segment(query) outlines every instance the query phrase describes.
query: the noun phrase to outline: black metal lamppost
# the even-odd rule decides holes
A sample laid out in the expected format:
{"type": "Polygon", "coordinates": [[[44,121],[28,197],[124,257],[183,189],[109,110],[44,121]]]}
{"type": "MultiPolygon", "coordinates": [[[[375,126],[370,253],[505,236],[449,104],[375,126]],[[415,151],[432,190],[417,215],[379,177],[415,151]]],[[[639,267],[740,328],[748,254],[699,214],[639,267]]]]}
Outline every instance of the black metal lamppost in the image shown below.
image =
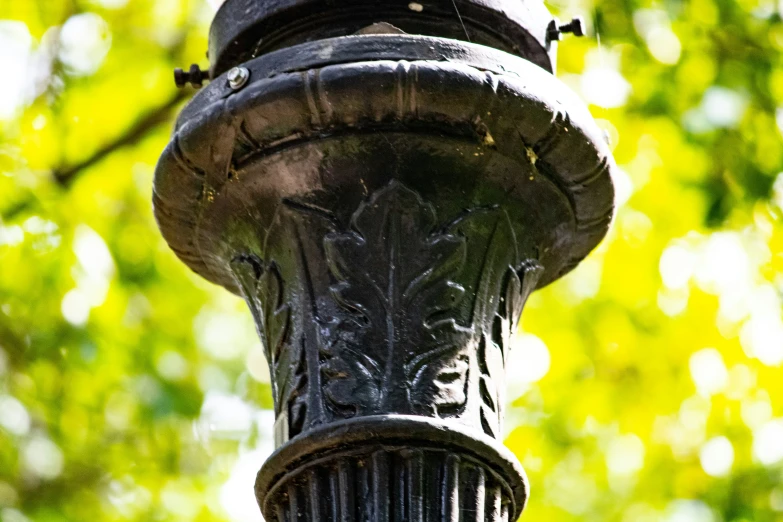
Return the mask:
{"type": "MultiPolygon", "coordinates": [[[[227,0],[211,25],[209,83],[184,109],[156,171],[154,207],[162,233],[179,257],[198,274],[244,297],[254,316],[270,364],[276,416],[276,450],[257,475],[256,494],[266,521],[493,522],[516,520],[525,506],[529,487],[520,464],[498,439],[503,416],[505,360],[527,295],[573,269],[604,237],[613,213],[612,157],[585,106],[553,76],[556,42],[562,32],[583,33],[580,22],[560,25],[537,0],[227,0]]],[[[177,74],[179,83],[200,83],[208,75],[195,68],[177,74]]]]}

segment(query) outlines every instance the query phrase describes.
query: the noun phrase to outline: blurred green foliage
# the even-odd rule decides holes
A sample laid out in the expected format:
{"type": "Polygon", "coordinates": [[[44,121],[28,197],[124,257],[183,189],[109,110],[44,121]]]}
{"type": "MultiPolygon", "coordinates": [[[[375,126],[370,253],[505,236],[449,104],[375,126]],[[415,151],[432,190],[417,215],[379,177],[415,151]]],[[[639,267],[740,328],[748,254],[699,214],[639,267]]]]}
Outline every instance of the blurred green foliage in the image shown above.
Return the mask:
{"type": "MultiPolygon", "coordinates": [[[[508,409],[507,445],[521,458],[534,487],[524,520],[650,522],[783,522],[783,191],[783,10],[772,0],[602,0],[564,0],[549,7],[562,17],[584,15],[593,36],[561,43],[558,76],[580,93],[611,139],[618,164],[618,215],[609,237],[574,273],[530,298],[510,375],[513,402],[508,409]]],[[[250,317],[240,300],[196,278],[174,257],[158,233],[151,213],[151,174],[181,100],[170,77],[173,67],[203,62],[211,9],[204,0],[0,0],[0,507],[2,522],[107,520],[259,521],[252,494],[252,477],[271,448],[268,375],[250,317]]]]}

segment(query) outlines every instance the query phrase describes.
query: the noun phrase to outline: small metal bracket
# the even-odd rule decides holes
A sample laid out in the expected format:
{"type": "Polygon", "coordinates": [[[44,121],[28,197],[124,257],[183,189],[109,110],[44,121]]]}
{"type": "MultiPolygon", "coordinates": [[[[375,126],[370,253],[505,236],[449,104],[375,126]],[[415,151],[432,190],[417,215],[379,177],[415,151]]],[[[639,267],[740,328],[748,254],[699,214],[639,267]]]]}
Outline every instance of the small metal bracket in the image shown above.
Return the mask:
{"type": "Polygon", "coordinates": [[[190,83],[195,88],[201,88],[204,82],[209,80],[209,75],[207,71],[202,71],[197,64],[192,64],[189,70],[185,71],[179,67],[174,70],[174,75],[175,83],[178,88],[183,88],[190,83]]]}
{"type": "Polygon", "coordinates": [[[570,22],[561,25],[556,18],[551,21],[547,30],[547,37],[548,41],[560,41],[562,34],[570,33],[578,37],[585,36],[586,32],[584,19],[581,17],[575,17],[570,22]]]}

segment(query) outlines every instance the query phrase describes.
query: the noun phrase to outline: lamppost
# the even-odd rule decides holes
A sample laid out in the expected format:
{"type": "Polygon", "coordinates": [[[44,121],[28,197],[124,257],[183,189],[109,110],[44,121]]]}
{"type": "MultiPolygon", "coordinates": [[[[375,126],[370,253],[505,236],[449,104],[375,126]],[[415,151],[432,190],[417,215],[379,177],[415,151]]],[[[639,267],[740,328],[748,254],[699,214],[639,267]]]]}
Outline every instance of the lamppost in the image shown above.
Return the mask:
{"type": "MultiPolygon", "coordinates": [[[[198,274],[244,297],[253,313],[270,364],[276,416],[276,450],[259,472],[255,491],[265,519],[284,521],[508,521],[520,516],[529,492],[522,466],[498,439],[503,416],[505,360],[527,295],[573,269],[604,237],[613,214],[612,157],[585,106],[553,76],[556,41],[562,32],[583,32],[579,21],[559,26],[538,0],[227,0],[219,10],[210,30],[210,82],[184,109],[157,168],[154,193],[155,212],[163,234],[176,254],[198,274]]],[[[204,72],[178,73],[179,82],[201,82],[204,72]]]]}

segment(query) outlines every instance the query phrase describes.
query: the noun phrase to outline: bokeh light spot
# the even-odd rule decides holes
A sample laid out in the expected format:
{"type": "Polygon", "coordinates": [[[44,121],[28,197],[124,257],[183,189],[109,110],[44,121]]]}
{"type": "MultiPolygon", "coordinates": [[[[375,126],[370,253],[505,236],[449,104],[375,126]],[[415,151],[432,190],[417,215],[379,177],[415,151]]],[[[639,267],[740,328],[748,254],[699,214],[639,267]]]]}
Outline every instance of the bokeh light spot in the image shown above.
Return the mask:
{"type": "Polygon", "coordinates": [[[611,473],[619,475],[630,475],[635,473],[642,469],[644,465],[645,453],[645,447],[643,441],[637,436],[632,434],[628,434],[614,438],[611,442],[607,451],[606,459],[607,467],[611,473]]]}
{"type": "Polygon", "coordinates": [[[56,444],[47,438],[42,436],[36,436],[27,441],[23,449],[22,458],[25,469],[33,475],[42,479],[49,480],[56,478],[61,474],[64,466],[64,457],[62,452],[56,444]]]}
{"type": "Polygon", "coordinates": [[[715,477],[724,477],[730,473],[734,460],[734,448],[730,441],[724,436],[720,436],[711,439],[702,446],[700,453],[700,462],[703,469],[708,475],[715,477]]]}
{"type": "Polygon", "coordinates": [[[760,463],[766,466],[771,466],[783,461],[783,419],[775,419],[764,424],[754,430],[753,445],[753,455],[760,463]]]}
{"type": "Polygon", "coordinates": [[[726,385],[728,380],[728,373],[720,352],[713,348],[707,348],[694,353],[691,357],[689,363],[690,373],[697,390],[701,395],[708,396],[722,391],[726,385]]]}
{"type": "Polygon", "coordinates": [[[24,405],[15,398],[7,395],[0,397],[0,426],[12,434],[21,436],[25,435],[29,432],[31,425],[31,419],[24,405]]]}
{"type": "Polygon", "coordinates": [[[82,13],[70,17],[61,28],[60,39],[59,58],[71,75],[80,76],[92,74],[98,69],[108,53],[111,46],[111,33],[105,20],[95,13],[82,13]]]}

